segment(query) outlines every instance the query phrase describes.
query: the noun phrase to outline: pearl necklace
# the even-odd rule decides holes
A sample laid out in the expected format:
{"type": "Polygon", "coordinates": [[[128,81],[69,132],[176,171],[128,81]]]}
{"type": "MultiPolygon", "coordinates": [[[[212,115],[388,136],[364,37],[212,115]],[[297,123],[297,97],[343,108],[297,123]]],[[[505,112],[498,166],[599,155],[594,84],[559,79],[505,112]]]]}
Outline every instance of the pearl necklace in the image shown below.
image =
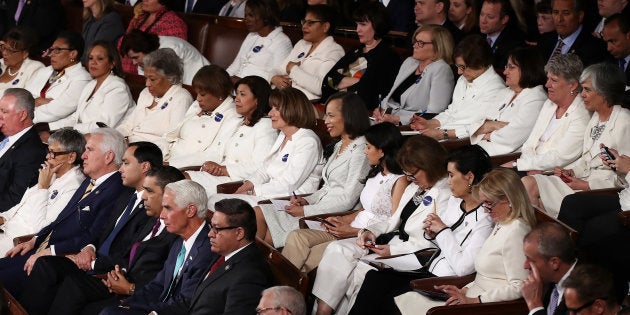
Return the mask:
{"type": "Polygon", "coordinates": [[[9,67],[7,67],[7,72],[9,75],[9,76],[13,77],[17,75],[19,73],[19,69],[14,73],[11,72],[11,68],[9,67]]]}

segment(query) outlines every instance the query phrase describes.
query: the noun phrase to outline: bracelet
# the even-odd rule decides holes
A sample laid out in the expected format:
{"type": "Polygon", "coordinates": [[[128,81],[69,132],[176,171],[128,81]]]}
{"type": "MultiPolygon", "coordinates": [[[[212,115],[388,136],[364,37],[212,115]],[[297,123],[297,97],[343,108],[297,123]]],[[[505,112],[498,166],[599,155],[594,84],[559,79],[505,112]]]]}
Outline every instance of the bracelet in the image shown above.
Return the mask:
{"type": "Polygon", "coordinates": [[[443,129],[443,140],[448,140],[449,138],[448,130],[447,129],[443,129]]]}
{"type": "Polygon", "coordinates": [[[131,286],[128,292],[128,295],[133,295],[135,292],[135,283],[131,283],[131,286]]]}

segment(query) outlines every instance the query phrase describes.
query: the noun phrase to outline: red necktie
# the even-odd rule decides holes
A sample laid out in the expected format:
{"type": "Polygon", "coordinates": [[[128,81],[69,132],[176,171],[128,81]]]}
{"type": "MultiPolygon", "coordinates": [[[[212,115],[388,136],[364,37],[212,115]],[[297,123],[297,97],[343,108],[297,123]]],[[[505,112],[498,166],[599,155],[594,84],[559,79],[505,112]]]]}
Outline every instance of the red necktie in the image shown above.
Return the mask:
{"type": "Polygon", "coordinates": [[[220,259],[219,259],[212,265],[208,274],[208,276],[210,275],[218,269],[221,265],[225,263],[225,257],[223,256],[222,255],[220,259]]]}

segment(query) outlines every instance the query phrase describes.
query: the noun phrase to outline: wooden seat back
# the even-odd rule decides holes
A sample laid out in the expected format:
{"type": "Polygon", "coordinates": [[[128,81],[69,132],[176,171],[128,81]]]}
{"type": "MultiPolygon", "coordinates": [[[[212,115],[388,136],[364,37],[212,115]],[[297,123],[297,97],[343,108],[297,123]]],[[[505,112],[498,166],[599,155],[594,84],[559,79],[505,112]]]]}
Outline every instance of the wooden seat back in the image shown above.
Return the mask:
{"type": "Polygon", "coordinates": [[[256,245],[264,256],[273,274],[275,285],[284,285],[293,287],[307,297],[309,283],[307,275],[299,270],[275,248],[257,237],[256,238],[256,245]]]}

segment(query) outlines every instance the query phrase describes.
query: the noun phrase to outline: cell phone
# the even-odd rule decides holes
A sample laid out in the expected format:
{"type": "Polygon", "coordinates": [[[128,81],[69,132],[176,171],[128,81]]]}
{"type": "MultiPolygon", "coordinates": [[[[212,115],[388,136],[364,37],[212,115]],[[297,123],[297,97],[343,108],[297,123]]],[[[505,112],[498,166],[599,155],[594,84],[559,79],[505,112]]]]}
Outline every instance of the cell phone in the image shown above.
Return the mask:
{"type": "Polygon", "coordinates": [[[334,227],[335,225],[329,222],[323,218],[322,217],[318,217],[317,220],[324,224],[329,226],[334,227]]]}
{"type": "Polygon", "coordinates": [[[384,114],[391,114],[393,110],[393,109],[392,107],[388,107],[384,112],[384,114]]]}
{"type": "Polygon", "coordinates": [[[615,160],[615,158],[613,154],[611,152],[608,147],[604,146],[603,145],[600,149],[602,155],[608,160],[615,160]]]}
{"type": "Polygon", "coordinates": [[[572,182],[571,181],[571,180],[563,174],[559,174],[561,175],[559,176],[562,181],[566,183],[572,182]]]}
{"type": "Polygon", "coordinates": [[[365,242],[364,245],[367,248],[374,248],[376,247],[376,243],[375,245],[372,241],[369,240],[365,242]]]}

